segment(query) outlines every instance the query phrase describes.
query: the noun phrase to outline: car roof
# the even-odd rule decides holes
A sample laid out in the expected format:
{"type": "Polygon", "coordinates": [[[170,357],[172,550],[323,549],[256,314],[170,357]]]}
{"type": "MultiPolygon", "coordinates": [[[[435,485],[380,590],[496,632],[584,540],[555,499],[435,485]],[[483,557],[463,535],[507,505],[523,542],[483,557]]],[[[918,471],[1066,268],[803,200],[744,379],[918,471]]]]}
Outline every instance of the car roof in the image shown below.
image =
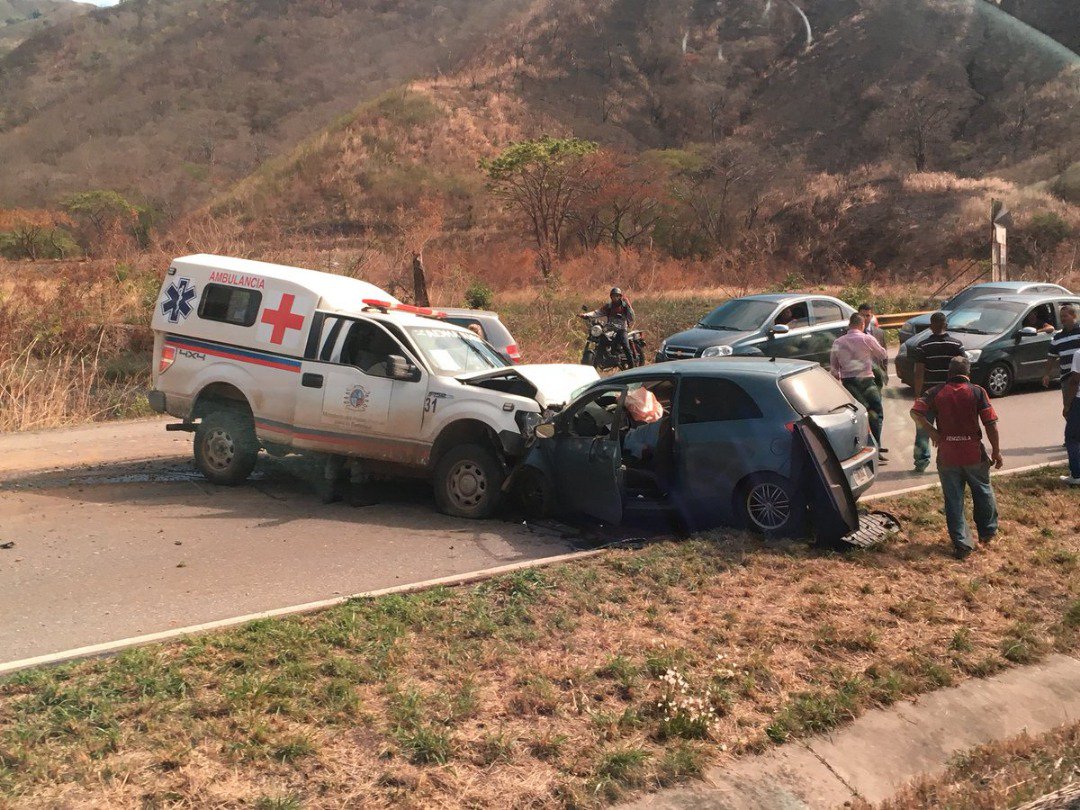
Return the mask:
{"type": "MultiPolygon", "coordinates": [[[[365,310],[360,314],[374,320],[388,322],[399,326],[444,329],[473,334],[463,327],[431,317],[423,316],[411,313],[392,310],[388,312],[370,308],[365,310]]],[[[354,318],[356,314],[344,313],[354,318]]]]}
{"type": "Polygon", "coordinates": [[[499,320],[499,316],[496,312],[485,310],[465,308],[434,307],[437,311],[453,317],[475,317],[479,318],[484,317],[499,320]]]}
{"type": "Polygon", "coordinates": [[[1030,287],[1041,286],[1052,286],[1063,290],[1067,289],[1051,282],[1029,281],[1000,281],[998,282],[984,282],[973,285],[966,289],[990,287],[994,288],[1022,290],[1030,287]]]}
{"type": "Polygon", "coordinates": [[[1080,303],[1080,297],[1070,293],[1066,295],[1060,294],[1035,293],[1031,294],[1020,294],[994,295],[977,298],[970,301],[971,306],[978,302],[997,301],[1002,301],[1026,304],[1049,303],[1065,300],[1071,303],[1080,303]]]}
{"type": "Polygon", "coordinates": [[[840,300],[830,295],[809,293],[763,293],[744,296],[731,300],[757,300],[779,304],[800,301],[806,299],[824,299],[849,306],[840,300]]]}
{"type": "Polygon", "coordinates": [[[753,356],[748,357],[699,358],[671,361],[622,371],[603,379],[601,382],[629,382],[643,378],[651,378],[660,375],[672,375],[708,377],[717,375],[732,376],[750,375],[757,376],[780,377],[820,366],[812,361],[789,359],[774,359],[753,356]]]}

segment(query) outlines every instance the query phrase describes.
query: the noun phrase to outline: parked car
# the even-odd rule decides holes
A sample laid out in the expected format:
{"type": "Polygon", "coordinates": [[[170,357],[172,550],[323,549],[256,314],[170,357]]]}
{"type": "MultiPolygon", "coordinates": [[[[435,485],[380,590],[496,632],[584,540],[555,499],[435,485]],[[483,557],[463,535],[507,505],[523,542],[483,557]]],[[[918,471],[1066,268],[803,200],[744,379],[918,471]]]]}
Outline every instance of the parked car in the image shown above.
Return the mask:
{"type": "Polygon", "coordinates": [[[590,385],[563,410],[536,427],[537,440],[510,482],[530,514],[586,515],[615,525],[635,512],[666,512],[685,526],[740,525],[768,534],[787,534],[799,528],[805,502],[794,470],[795,426],[806,418],[819,426],[839,461],[854,496],[872,486],[876,472],[877,451],[870,436],[867,413],[826,370],[811,362],[747,357],[680,361],[624,371],[590,385]],[[636,423],[626,402],[640,398],[638,388],[647,390],[663,410],[657,422],[636,423]]]}
{"type": "Polygon", "coordinates": [[[363,460],[364,469],[380,474],[421,476],[433,479],[437,504],[447,514],[476,518],[490,516],[499,502],[506,473],[522,454],[543,409],[567,402],[577,388],[599,378],[594,368],[573,364],[512,366],[468,329],[439,321],[431,310],[403,305],[381,289],[360,280],[304,269],[218,256],[198,255],[175,259],[167,270],[152,321],[155,361],[149,403],[154,410],[183,420],[167,428],[193,431],[196,467],[213,483],[236,484],[249,477],[261,447],[277,454],[306,451],[363,460]]]}
{"type": "Polygon", "coordinates": [[[751,355],[810,360],[827,365],[832,344],[847,328],[849,316],[855,312],[849,305],[835,298],[819,295],[793,294],[760,294],[729,300],[703,317],[695,327],[671,336],[661,343],[655,358],[656,362],[702,357],[723,357],[735,355],[751,355]]]}
{"type": "MultiPolygon", "coordinates": [[[[1039,323],[1049,323],[1060,329],[1059,308],[1066,303],[1080,306],[1080,297],[1070,294],[1049,296],[1042,295],[1014,295],[974,298],[948,313],[947,331],[961,341],[972,364],[972,380],[986,388],[991,397],[1002,397],[1011,392],[1016,384],[1040,380],[1045,373],[1048,345],[1052,335],[1024,324],[1030,317],[1039,323]]],[[[931,334],[927,331],[912,337],[900,347],[895,366],[901,381],[908,385],[914,384],[914,364],[910,355],[911,348],[919,345],[931,334]]]]}
{"type": "Polygon", "coordinates": [[[479,327],[485,340],[512,364],[520,363],[522,359],[517,342],[508,329],[502,322],[498,314],[491,311],[462,308],[450,308],[440,307],[441,319],[449,323],[468,328],[474,325],[479,327]]]}
{"type": "MultiPolygon", "coordinates": [[[[1070,291],[1060,285],[1048,283],[1023,281],[1009,282],[989,282],[972,285],[960,291],[938,306],[937,311],[949,312],[976,298],[1003,295],[1018,295],[1035,294],[1056,295],[1060,294],[1071,295],[1070,291]]],[[[915,335],[929,328],[931,314],[923,314],[910,319],[903,324],[898,332],[901,345],[915,335]]]]}

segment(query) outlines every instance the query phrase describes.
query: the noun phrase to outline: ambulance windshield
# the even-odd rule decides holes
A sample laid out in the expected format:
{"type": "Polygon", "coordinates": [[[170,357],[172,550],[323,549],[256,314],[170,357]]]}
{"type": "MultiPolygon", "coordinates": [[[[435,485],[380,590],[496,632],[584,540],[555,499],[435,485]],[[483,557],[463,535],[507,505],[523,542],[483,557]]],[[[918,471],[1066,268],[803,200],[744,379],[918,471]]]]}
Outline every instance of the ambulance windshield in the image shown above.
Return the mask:
{"type": "Polygon", "coordinates": [[[506,361],[488,345],[468,332],[441,328],[417,327],[409,327],[408,332],[434,372],[442,376],[451,376],[463,373],[484,371],[507,366],[506,361]]]}

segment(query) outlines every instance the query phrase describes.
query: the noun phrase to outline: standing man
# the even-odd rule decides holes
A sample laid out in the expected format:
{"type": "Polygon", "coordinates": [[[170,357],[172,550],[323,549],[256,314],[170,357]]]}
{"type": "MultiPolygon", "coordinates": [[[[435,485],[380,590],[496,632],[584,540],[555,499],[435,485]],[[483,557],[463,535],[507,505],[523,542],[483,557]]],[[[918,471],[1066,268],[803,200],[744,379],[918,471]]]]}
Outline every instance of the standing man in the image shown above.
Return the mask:
{"type": "Polygon", "coordinates": [[[1053,335],[1050,341],[1046,369],[1042,382],[1044,387],[1049,387],[1054,370],[1060,371],[1060,376],[1063,404],[1067,411],[1071,403],[1067,392],[1068,382],[1073,372],[1073,358],[1080,347],[1080,326],[1077,322],[1077,308],[1070,303],[1060,307],[1059,313],[1062,329],[1053,335]]]}
{"type": "MultiPolygon", "coordinates": [[[[886,346],[884,332],[880,327],[877,319],[874,314],[872,304],[865,302],[859,305],[858,310],[864,321],[863,331],[871,335],[884,347],[886,346]]],[[[882,391],[888,383],[889,377],[886,360],[883,364],[874,363],[874,376],[877,387],[882,391]]]]}
{"type": "Polygon", "coordinates": [[[932,388],[914,403],[910,416],[938,447],[937,466],[945,503],[946,520],[955,555],[959,559],[965,559],[974,549],[965,519],[965,485],[971,488],[974,518],[980,543],[989,543],[997,533],[998,521],[996,502],[990,479],[991,462],[996,469],[1003,467],[996,417],[985,389],[970,382],[970,363],[964,355],[950,359],[947,383],[932,388]],[[981,440],[980,421],[985,428],[991,445],[991,454],[988,459],[981,440]]]}
{"type": "MultiPolygon", "coordinates": [[[[932,314],[930,322],[930,334],[927,339],[916,345],[910,346],[908,350],[909,356],[914,363],[915,382],[914,387],[916,399],[921,397],[931,388],[945,384],[948,379],[949,365],[952,358],[966,355],[960,341],[946,332],[947,317],[945,313],[940,311],[932,314]]],[[[930,438],[916,420],[916,432],[914,450],[914,471],[921,474],[928,468],[931,459],[930,438]]]]}
{"type": "Polygon", "coordinates": [[[1064,483],[1074,486],[1080,486],[1080,351],[1075,351],[1072,356],[1071,372],[1066,383],[1062,385],[1065,392],[1066,402],[1063,412],[1066,419],[1065,440],[1069,463],[1069,475],[1060,477],[1064,483]]]}
{"type": "Polygon", "coordinates": [[[865,320],[856,312],[850,318],[848,331],[833,343],[830,356],[830,368],[832,373],[859,402],[864,405],[869,413],[871,431],[882,455],[887,454],[887,449],[881,446],[881,431],[884,416],[880,389],[875,381],[874,364],[887,362],[887,353],[884,347],[873,337],[865,332],[865,320]]]}

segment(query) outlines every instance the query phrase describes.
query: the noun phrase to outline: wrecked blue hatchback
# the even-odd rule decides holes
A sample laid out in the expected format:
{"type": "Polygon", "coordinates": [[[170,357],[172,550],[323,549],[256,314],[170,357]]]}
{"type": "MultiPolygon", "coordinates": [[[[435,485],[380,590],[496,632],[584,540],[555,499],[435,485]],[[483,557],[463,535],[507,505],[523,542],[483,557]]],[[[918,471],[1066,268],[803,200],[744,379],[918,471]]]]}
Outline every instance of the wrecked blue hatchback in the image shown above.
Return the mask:
{"type": "Polygon", "coordinates": [[[525,512],[533,516],[585,516],[616,525],[638,513],[665,513],[680,525],[692,529],[720,525],[742,526],[771,536],[801,532],[807,509],[806,485],[798,461],[802,447],[797,426],[811,421],[834,455],[855,498],[874,483],[877,459],[866,412],[821,366],[807,361],[733,357],[679,361],[625,371],[591,384],[558,413],[539,425],[530,451],[511,479],[525,512]],[[648,402],[645,414],[630,404],[648,402]]]}

